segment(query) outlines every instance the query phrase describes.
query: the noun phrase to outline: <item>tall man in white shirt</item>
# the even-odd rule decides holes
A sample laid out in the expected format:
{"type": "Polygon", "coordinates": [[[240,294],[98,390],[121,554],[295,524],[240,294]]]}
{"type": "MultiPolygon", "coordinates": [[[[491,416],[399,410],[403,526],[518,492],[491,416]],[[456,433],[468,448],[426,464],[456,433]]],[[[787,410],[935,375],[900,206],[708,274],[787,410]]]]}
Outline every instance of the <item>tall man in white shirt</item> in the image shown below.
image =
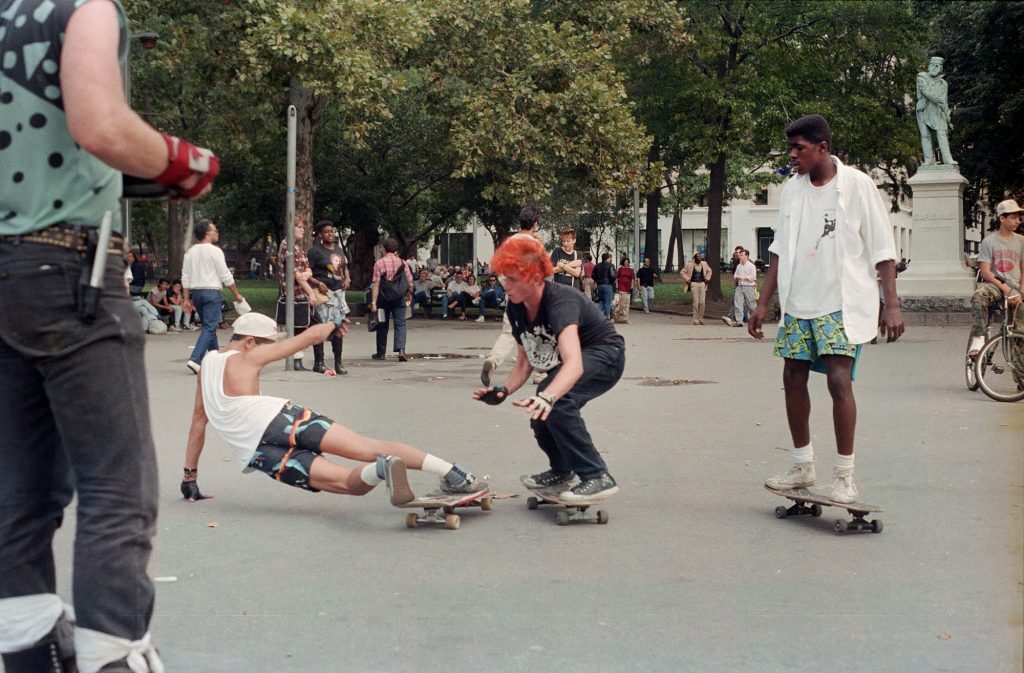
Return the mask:
{"type": "Polygon", "coordinates": [[[234,296],[237,303],[245,300],[236,287],[232,272],[227,267],[223,251],[215,245],[219,240],[219,233],[214,223],[208,219],[202,219],[195,225],[193,233],[197,242],[185,253],[182,271],[182,280],[186,312],[191,312],[193,308],[199,312],[201,323],[201,332],[186,366],[196,375],[200,370],[200,364],[205,353],[219,348],[216,331],[222,319],[222,286],[227,286],[234,296]]]}
{"type": "Polygon", "coordinates": [[[786,128],[790,159],[796,175],[787,182],[782,194],[778,227],[771,248],[771,262],[759,302],[749,318],[748,332],[756,339],[764,337],[761,328],[771,296],[778,287],[782,316],[774,352],[784,359],[783,382],[795,464],[787,473],[768,478],[765,485],[778,489],[806,487],[815,484],[814,454],[809,431],[810,399],[807,385],[810,370],[825,373],[832,402],[838,456],[833,479],[832,498],[839,502],[853,502],[859,495],[853,478],[856,407],[852,386],[860,345],[871,340],[880,329],[890,342],[899,338],[905,330],[895,283],[896,251],[886,209],[871,177],[847,166],[831,155],[832,139],[827,121],[818,114],[799,118],[786,128]],[[881,280],[885,303],[880,320],[877,275],[881,280]]]}
{"type": "Polygon", "coordinates": [[[735,286],[733,307],[730,315],[725,316],[721,319],[728,325],[736,327],[741,326],[745,312],[749,313],[755,306],[756,280],[757,270],[755,266],[749,259],[749,252],[739,246],[736,250],[737,263],[734,273],[734,280],[735,286]]]}

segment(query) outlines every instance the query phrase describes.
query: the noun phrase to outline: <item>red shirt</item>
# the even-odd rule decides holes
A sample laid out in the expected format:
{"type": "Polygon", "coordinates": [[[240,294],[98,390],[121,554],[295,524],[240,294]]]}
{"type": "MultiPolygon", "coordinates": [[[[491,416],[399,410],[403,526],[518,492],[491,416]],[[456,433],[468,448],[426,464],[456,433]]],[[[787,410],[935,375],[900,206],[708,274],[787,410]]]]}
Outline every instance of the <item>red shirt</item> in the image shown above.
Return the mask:
{"type": "Polygon", "coordinates": [[[623,266],[618,269],[616,277],[618,292],[628,293],[632,291],[633,284],[635,276],[634,270],[630,267],[623,266]]]}
{"type": "Polygon", "coordinates": [[[379,283],[382,274],[389,280],[394,279],[400,265],[403,268],[411,291],[414,282],[408,264],[406,264],[394,253],[388,252],[380,259],[375,262],[373,269],[372,282],[379,283]]]}
{"type": "MultiPolygon", "coordinates": [[[[282,297],[286,294],[286,266],[287,240],[281,242],[278,253],[278,274],[280,293],[282,297]]],[[[299,241],[296,240],[294,254],[294,271],[297,273],[305,271],[309,269],[308,260],[306,254],[299,246],[299,241]]],[[[302,298],[306,298],[306,293],[298,283],[294,283],[294,295],[296,299],[302,298]]]]}

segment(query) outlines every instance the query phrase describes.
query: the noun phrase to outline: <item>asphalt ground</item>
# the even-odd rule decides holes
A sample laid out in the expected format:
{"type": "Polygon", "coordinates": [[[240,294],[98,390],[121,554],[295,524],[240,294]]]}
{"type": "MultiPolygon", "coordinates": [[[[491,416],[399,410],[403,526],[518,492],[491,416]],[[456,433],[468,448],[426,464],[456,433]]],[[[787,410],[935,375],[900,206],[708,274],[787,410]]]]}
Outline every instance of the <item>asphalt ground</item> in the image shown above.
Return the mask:
{"type": "MultiPolygon", "coordinates": [[[[884,533],[835,534],[830,526],[846,512],[828,507],[822,517],[774,518],[773,509],[786,501],[763,490],[763,479],[790,466],[790,442],[784,413],[780,362],[765,343],[720,324],[694,327],[688,318],[632,312],[633,324],[620,326],[629,347],[622,382],[583,412],[589,429],[622,490],[607,503],[610,524],[557,526],[553,510],[528,511],[518,475],[546,468],[523,411],[508,404],[493,408],[470,400],[482,362],[501,325],[412,320],[407,351],[414,354],[454,354],[471,358],[371,362],[372,336],[359,324],[345,340],[349,376],[333,378],[270,366],[262,377],[263,390],[318,410],[361,433],[410,443],[492,477],[494,490],[519,497],[497,500],[492,512],[467,511],[459,531],[404,527],[405,511],[390,507],[383,487],[361,498],[307,493],[237,469],[231,449],[211,430],[200,467],[200,486],[217,498],[189,505],[177,491],[196,381],[183,366],[195,337],[190,333],[147,337],[147,373],[161,481],[159,532],[150,570],[159,581],[152,633],[170,673],[499,672],[755,671],[1020,672],[1024,631],[1024,406],[997,403],[963,386],[964,328],[913,327],[899,343],[865,347],[858,371],[857,479],[863,500],[883,506],[884,533]]],[[[827,481],[834,459],[831,406],[822,376],[812,376],[812,436],[817,450],[819,482],[827,481]]],[[[71,514],[57,539],[59,582],[67,597],[74,518],[71,514]]],[[[417,492],[436,486],[426,475],[412,473],[417,492]]]]}

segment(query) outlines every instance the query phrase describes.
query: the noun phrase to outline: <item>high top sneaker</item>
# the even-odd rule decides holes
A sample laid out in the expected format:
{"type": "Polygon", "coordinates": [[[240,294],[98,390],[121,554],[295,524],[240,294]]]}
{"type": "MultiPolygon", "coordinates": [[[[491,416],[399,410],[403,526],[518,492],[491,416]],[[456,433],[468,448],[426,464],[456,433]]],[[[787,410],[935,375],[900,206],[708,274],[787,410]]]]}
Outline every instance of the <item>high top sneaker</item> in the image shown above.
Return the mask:
{"type": "Polygon", "coordinates": [[[480,478],[467,471],[455,464],[447,474],[441,477],[439,486],[441,491],[452,494],[471,494],[489,487],[489,482],[486,476],[480,478]]]}
{"type": "Polygon", "coordinates": [[[376,472],[378,477],[385,481],[392,505],[399,506],[412,501],[415,497],[407,478],[407,470],[404,462],[400,457],[379,455],[376,461],[376,472]]]}
{"type": "Polygon", "coordinates": [[[578,484],[580,480],[574,472],[561,472],[550,469],[534,475],[525,475],[521,477],[521,482],[528,488],[544,488],[556,486],[564,486],[568,489],[578,484]]]}
{"type": "Polygon", "coordinates": [[[787,473],[775,475],[766,480],[765,485],[772,489],[781,490],[787,490],[813,486],[815,482],[815,475],[814,460],[806,462],[794,464],[787,473]]]}
{"type": "Polygon", "coordinates": [[[611,496],[618,492],[617,482],[607,472],[596,477],[584,479],[573,488],[560,494],[560,498],[567,502],[577,502],[584,503],[594,499],[611,496]]]}
{"type": "Polygon", "coordinates": [[[844,503],[850,503],[856,501],[858,496],[858,490],[854,482],[853,473],[853,469],[847,469],[835,468],[832,489],[832,498],[835,502],[844,503]]]}

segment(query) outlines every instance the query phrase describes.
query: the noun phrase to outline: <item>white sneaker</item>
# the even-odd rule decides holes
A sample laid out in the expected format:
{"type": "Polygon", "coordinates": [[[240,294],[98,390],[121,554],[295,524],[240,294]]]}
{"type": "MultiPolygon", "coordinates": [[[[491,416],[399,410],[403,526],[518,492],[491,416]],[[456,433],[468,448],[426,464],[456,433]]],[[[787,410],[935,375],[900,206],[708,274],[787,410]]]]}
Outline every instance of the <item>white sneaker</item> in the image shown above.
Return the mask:
{"type": "Polygon", "coordinates": [[[201,369],[200,365],[188,359],[186,366],[193,374],[198,375],[201,369]]]}
{"type": "Polygon", "coordinates": [[[182,328],[176,325],[172,325],[169,329],[169,331],[174,332],[181,332],[182,328]]]}
{"type": "Polygon", "coordinates": [[[972,338],[969,344],[968,352],[971,357],[976,357],[984,345],[985,340],[984,336],[979,335],[972,338]]]}
{"type": "Polygon", "coordinates": [[[813,486],[815,482],[815,475],[814,460],[806,462],[794,464],[787,473],[775,475],[766,480],[765,485],[772,489],[781,490],[786,490],[799,488],[813,486]]]}
{"type": "Polygon", "coordinates": [[[477,322],[485,322],[485,317],[481,315],[474,321],[477,322]]]}
{"type": "Polygon", "coordinates": [[[724,316],[720,319],[722,320],[724,324],[731,327],[736,325],[735,321],[730,317],[728,316],[724,316]]]}
{"type": "Polygon", "coordinates": [[[858,496],[858,490],[854,482],[853,473],[853,469],[844,469],[836,468],[834,471],[834,479],[832,487],[832,500],[841,503],[850,503],[856,501],[858,496]]]}

